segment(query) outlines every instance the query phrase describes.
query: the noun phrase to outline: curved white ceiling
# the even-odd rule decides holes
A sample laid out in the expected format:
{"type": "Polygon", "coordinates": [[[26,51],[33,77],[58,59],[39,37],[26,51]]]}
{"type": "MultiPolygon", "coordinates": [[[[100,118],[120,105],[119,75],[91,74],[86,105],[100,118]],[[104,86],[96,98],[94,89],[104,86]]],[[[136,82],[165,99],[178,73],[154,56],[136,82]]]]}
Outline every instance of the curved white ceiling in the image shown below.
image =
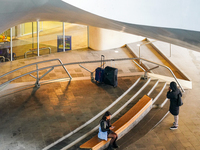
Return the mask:
{"type": "Polygon", "coordinates": [[[200,25],[200,19],[198,19],[200,12],[199,5],[200,7],[200,0],[165,0],[167,1],[159,0],[61,0],[81,9],[100,16],[118,21],[123,22],[140,25],[152,26],[157,27],[162,27],[182,29],[192,30],[196,31],[200,31],[199,23],[200,25]]]}
{"type": "Polygon", "coordinates": [[[200,1],[195,0],[191,1],[187,0],[170,0],[166,1],[154,0],[123,0],[125,1],[117,0],[53,0],[0,0],[0,33],[12,27],[21,23],[39,20],[68,22],[73,23],[82,24],[124,32],[143,36],[145,37],[157,39],[163,41],[177,45],[200,51],[200,21],[199,17],[200,11],[199,7],[200,1]]]}

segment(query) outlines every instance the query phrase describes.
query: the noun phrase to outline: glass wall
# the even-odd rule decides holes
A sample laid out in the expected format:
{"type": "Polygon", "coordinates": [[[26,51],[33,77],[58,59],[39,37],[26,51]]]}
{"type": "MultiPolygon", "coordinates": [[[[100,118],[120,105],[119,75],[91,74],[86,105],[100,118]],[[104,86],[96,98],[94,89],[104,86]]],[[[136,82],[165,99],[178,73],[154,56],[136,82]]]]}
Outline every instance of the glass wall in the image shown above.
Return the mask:
{"type": "Polygon", "coordinates": [[[71,40],[72,46],[71,45],[72,49],[80,49],[88,47],[88,30],[87,26],[84,25],[74,24],[65,23],[65,35],[67,36],[71,36],[72,42],[71,40]]]}
{"type": "MultiPolygon", "coordinates": [[[[12,47],[14,59],[21,59],[26,58],[33,57],[37,56],[37,22],[26,22],[28,23],[21,24],[16,26],[12,28],[12,37],[13,49],[12,47]]],[[[58,52],[63,51],[63,22],[47,21],[42,21],[44,22],[39,22],[39,46],[40,50],[39,53],[41,55],[45,55],[50,53],[54,53],[58,52]]],[[[87,30],[87,26],[83,25],[74,24],[68,23],[64,23],[64,27],[65,31],[64,32],[66,39],[64,44],[67,51],[68,50],[72,50],[86,48],[88,47],[87,30]]],[[[10,29],[0,34],[0,57],[2,54],[1,50],[7,48],[6,52],[7,50],[8,55],[10,55],[10,29]]]]}
{"type": "MultiPolygon", "coordinates": [[[[48,21],[44,21],[43,24],[43,30],[40,32],[39,37],[40,35],[39,39],[40,43],[40,48],[51,48],[51,53],[53,53],[57,52],[57,37],[58,35],[62,35],[63,34],[62,27],[62,22],[56,22],[48,21]]],[[[49,53],[49,49],[43,49],[45,50],[41,50],[40,53],[41,55],[45,54],[48,54],[49,53]]]]}
{"type": "Polygon", "coordinates": [[[26,57],[30,57],[37,56],[37,52],[36,51],[32,52],[28,52],[35,48],[37,48],[37,22],[29,22],[27,23],[21,24],[17,26],[16,25],[17,35],[13,41],[13,53],[17,54],[16,55],[16,59],[21,59],[26,57]]]}

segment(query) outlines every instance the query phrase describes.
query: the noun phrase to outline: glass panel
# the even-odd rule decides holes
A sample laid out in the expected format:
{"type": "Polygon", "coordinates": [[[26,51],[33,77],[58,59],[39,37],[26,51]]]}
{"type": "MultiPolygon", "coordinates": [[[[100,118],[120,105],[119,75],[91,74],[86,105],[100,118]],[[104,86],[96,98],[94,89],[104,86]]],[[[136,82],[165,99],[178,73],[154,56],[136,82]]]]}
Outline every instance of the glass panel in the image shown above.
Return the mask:
{"type": "MultiPolygon", "coordinates": [[[[37,22],[28,22],[16,26],[12,28],[13,42],[13,53],[14,59],[19,59],[33,57],[37,56],[37,22]]],[[[40,40],[39,47],[41,48],[40,53],[40,55],[45,55],[50,53],[55,53],[61,51],[63,51],[63,23],[61,22],[49,21],[43,21],[45,22],[40,22],[39,35],[39,42],[40,40]],[[50,47],[51,51],[49,49],[50,47]]],[[[87,48],[88,46],[87,26],[83,25],[67,23],[65,23],[65,46],[66,50],[73,50],[78,49],[87,48]]],[[[9,52],[10,39],[10,29],[1,34],[0,37],[0,49],[5,48],[5,46],[8,50],[9,52]]]]}
{"type": "Polygon", "coordinates": [[[54,53],[57,52],[57,36],[59,35],[63,35],[62,26],[63,23],[62,22],[48,21],[44,21],[42,25],[42,30],[39,35],[40,35],[39,39],[40,43],[40,48],[44,49],[42,50],[40,50],[40,55],[50,54],[50,50],[48,48],[52,49],[51,50],[51,53],[54,53]]]}
{"type": "Polygon", "coordinates": [[[74,49],[78,49],[87,48],[88,46],[88,37],[87,26],[78,24],[75,24],[65,23],[65,35],[71,37],[71,49],[76,50],[74,49]]]}
{"type": "Polygon", "coordinates": [[[32,49],[37,48],[37,35],[36,30],[37,32],[37,26],[36,22],[26,22],[28,23],[21,24],[14,27],[14,29],[15,29],[13,33],[16,33],[13,36],[13,52],[16,56],[16,59],[21,59],[26,57],[26,58],[30,57],[37,56],[37,51],[32,51],[32,49]]]}

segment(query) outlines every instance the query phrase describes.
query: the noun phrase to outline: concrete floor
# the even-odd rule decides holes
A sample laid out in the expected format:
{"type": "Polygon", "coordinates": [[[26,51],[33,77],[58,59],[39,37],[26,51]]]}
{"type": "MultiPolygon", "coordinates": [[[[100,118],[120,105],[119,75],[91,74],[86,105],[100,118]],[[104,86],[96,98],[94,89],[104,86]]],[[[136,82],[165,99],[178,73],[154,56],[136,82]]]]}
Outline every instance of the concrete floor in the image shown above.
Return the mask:
{"type": "MultiPolygon", "coordinates": [[[[0,110],[1,118],[0,123],[0,150],[30,150],[41,149],[57,139],[68,133],[102,109],[98,104],[100,102],[105,98],[107,103],[111,103],[116,97],[116,91],[110,90],[106,90],[106,95],[100,98],[98,92],[100,88],[89,81],[77,81],[75,82],[71,82],[69,87],[67,82],[55,83],[43,85],[40,89],[37,90],[32,88],[17,92],[6,96],[0,97],[0,110]],[[85,109],[81,109],[77,106],[81,104],[90,106],[85,109]],[[94,94],[89,93],[82,88],[86,86],[89,91],[94,90],[94,94]],[[99,109],[94,109],[94,107],[99,109]]],[[[178,150],[187,149],[200,149],[200,123],[199,119],[200,115],[199,104],[200,81],[199,77],[200,71],[200,54],[190,50],[174,47],[171,59],[177,65],[193,80],[193,89],[186,92],[187,94],[183,100],[184,104],[181,108],[179,126],[178,130],[172,131],[168,129],[173,124],[173,119],[172,115],[168,115],[159,125],[145,136],[134,143],[127,145],[127,149],[145,150],[154,149],[178,150]]],[[[130,57],[130,53],[124,48],[120,48],[118,53],[113,52],[116,50],[104,51],[92,51],[82,50],[63,53],[57,53],[41,57],[15,61],[10,63],[0,63],[1,70],[0,75],[11,70],[29,63],[44,60],[60,57],[64,63],[76,61],[93,60],[100,59],[100,55],[103,54],[108,58],[130,57]]],[[[119,74],[135,72],[140,70],[130,61],[122,63],[115,62],[115,67],[119,68],[119,74]]],[[[73,77],[89,77],[89,73],[79,68],[79,66],[72,66],[67,68],[73,77]]],[[[120,85],[117,90],[120,93],[127,89],[132,83],[131,78],[120,78],[120,85]]],[[[43,79],[54,79],[54,78],[66,76],[60,69],[57,69],[43,79]]],[[[27,77],[14,82],[23,82],[33,81],[32,78],[27,77]]],[[[99,64],[95,64],[91,65],[84,65],[93,71],[99,64]]],[[[11,76],[1,79],[1,83],[12,77],[20,74],[23,72],[19,72],[11,76]]],[[[163,52],[167,55],[169,49],[162,49],[163,52]]],[[[101,93],[105,93],[104,89],[101,89],[101,93]]]]}

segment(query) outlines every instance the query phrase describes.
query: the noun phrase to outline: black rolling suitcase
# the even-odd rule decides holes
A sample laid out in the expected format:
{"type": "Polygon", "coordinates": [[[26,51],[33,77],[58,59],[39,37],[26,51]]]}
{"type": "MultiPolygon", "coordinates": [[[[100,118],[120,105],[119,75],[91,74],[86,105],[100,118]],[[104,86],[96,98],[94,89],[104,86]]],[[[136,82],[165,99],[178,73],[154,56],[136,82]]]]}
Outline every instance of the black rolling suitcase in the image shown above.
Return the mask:
{"type": "Polygon", "coordinates": [[[111,85],[115,87],[118,85],[117,77],[118,71],[118,69],[116,68],[111,67],[107,66],[106,68],[105,66],[104,75],[104,83],[107,84],[111,85]]]}
{"type": "Polygon", "coordinates": [[[103,83],[104,81],[104,55],[101,55],[101,67],[96,68],[95,73],[95,80],[100,83],[103,83]]]}

